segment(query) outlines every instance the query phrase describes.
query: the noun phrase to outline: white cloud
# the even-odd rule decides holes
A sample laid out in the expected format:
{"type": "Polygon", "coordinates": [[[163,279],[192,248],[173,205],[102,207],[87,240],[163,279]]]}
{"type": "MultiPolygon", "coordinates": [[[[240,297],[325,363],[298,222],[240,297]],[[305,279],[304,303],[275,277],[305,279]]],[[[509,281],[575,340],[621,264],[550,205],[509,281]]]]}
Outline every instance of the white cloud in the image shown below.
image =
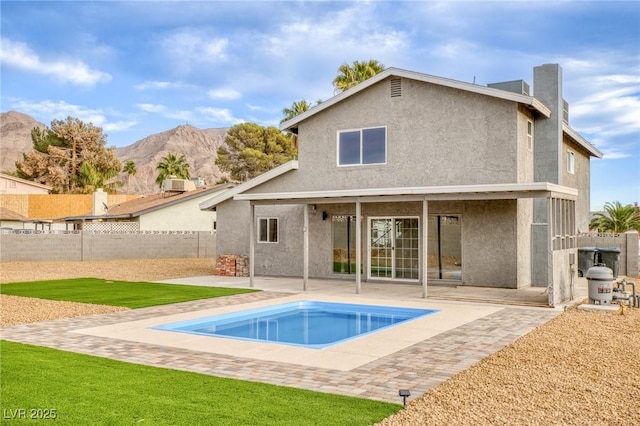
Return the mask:
{"type": "Polygon", "coordinates": [[[227,60],[227,50],[229,43],[228,38],[217,38],[202,30],[192,29],[181,29],[165,37],[160,40],[160,46],[164,54],[168,56],[171,64],[174,68],[184,72],[189,72],[192,68],[196,68],[203,64],[213,64],[223,62],[227,60]]]}
{"type": "Polygon", "coordinates": [[[133,86],[135,90],[141,91],[152,90],[177,89],[185,89],[190,87],[190,85],[182,82],[155,81],[147,81],[140,83],[133,86]]]}
{"type": "Polygon", "coordinates": [[[114,131],[112,132],[125,131],[135,126],[140,123],[137,121],[118,121],[116,122],[111,122],[105,123],[102,127],[105,132],[114,131]]]}
{"type": "Polygon", "coordinates": [[[207,93],[209,97],[215,100],[233,100],[241,98],[241,93],[231,88],[221,88],[219,89],[215,89],[211,90],[207,93]]]}
{"type": "Polygon", "coordinates": [[[145,103],[141,103],[143,104],[136,104],[136,108],[137,107],[143,111],[147,112],[160,113],[166,111],[166,107],[164,105],[145,103]]]}
{"type": "Polygon", "coordinates": [[[6,38],[2,38],[0,52],[0,62],[9,66],[30,72],[47,75],[61,81],[83,86],[92,86],[98,83],[111,81],[111,75],[107,73],[91,69],[83,62],[79,60],[43,60],[24,43],[16,42],[10,40],[6,38]]]}
{"type": "Polygon", "coordinates": [[[91,123],[96,126],[102,127],[104,131],[125,131],[138,124],[136,120],[110,121],[102,110],[98,109],[91,109],[79,105],[69,104],[63,101],[55,102],[48,100],[35,103],[24,101],[17,102],[14,106],[15,109],[34,116],[39,120],[43,120],[48,124],[52,119],[61,120],[70,117],[78,118],[86,123],[91,123]]]}
{"type": "Polygon", "coordinates": [[[197,107],[196,111],[203,116],[206,120],[210,122],[224,124],[224,125],[235,124],[245,121],[240,119],[235,118],[230,110],[225,108],[205,107],[197,107]]]}

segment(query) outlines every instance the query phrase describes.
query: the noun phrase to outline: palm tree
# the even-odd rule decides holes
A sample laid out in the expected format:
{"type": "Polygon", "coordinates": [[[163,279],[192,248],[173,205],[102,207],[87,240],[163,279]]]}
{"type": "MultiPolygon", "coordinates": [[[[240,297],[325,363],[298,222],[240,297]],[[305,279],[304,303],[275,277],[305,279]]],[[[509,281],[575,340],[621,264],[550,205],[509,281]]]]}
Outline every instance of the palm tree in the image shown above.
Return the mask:
{"type": "Polygon", "coordinates": [[[127,193],[131,192],[130,191],[130,182],[132,175],[134,177],[137,172],[135,162],[132,160],[127,160],[124,165],[123,170],[125,172],[128,174],[127,179],[127,193]]]}
{"type": "Polygon", "coordinates": [[[189,169],[190,167],[184,154],[178,157],[178,154],[170,152],[160,160],[156,168],[159,172],[156,182],[161,186],[164,180],[172,176],[183,179],[189,179],[190,177],[189,169]]]}
{"type": "Polygon", "coordinates": [[[632,230],[636,230],[640,231],[640,210],[631,204],[623,205],[617,201],[612,203],[606,203],[604,208],[605,212],[601,212],[595,213],[589,224],[589,228],[597,230],[599,232],[607,232],[620,233],[632,230]]]}
{"type": "Polygon", "coordinates": [[[285,121],[289,120],[307,111],[311,106],[305,99],[303,99],[297,102],[293,102],[290,108],[284,108],[283,110],[284,118],[279,122],[281,123],[285,121]]]}
{"type": "Polygon", "coordinates": [[[78,191],[82,193],[89,194],[100,188],[104,188],[106,192],[110,193],[115,192],[123,183],[117,180],[114,182],[113,178],[117,176],[118,172],[113,170],[102,171],[92,163],[89,161],[84,161],[79,170],[81,175],[77,178],[78,184],[75,191],[78,191]]]}
{"type": "Polygon", "coordinates": [[[339,73],[333,81],[334,86],[336,91],[344,91],[372,77],[385,70],[385,66],[376,60],[371,59],[368,61],[354,61],[352,65],[344,64],[338,68],[338,73],[339,73]]]}

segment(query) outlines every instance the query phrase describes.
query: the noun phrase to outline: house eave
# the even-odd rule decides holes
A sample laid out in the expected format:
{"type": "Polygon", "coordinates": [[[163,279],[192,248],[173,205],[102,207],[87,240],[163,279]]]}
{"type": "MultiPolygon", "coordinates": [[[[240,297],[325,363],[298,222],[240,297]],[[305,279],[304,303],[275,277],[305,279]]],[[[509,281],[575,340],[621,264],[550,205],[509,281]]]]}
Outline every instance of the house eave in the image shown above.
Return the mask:
{"type": "Polygon", "coordinates": [[[531,109],[536,112],[547,118],[551,117],[551,110],[540,101],[534,97],[471,83],[395,68],[389,68],[384,71],[347,90],[346,90],[293,118],[280,124],[280,129],[284,131],[290,131],[297,133],[298,124],[308,118],[371,86],[391,76],[406,78],[465,91],[476,93],[493,97],[512,101],[526,105],[531,109]]]}
{"type": "Polygon", "coordinates": [[[297,170],[299,166],[298,160],[291,160],[248,181],[234,187],[217,196],[214,197],[199,204],[199,208],[202,210],[207,210],[215,208],[219,204],[234,197],[236,195],[260,185],[276,177],[293,170],[297,170]]]}
{"type": "Polygon", "coordinates": [[[603,153],[600,151],[593,145],[585,139],[576,131],[566,124],[563,123],[563,133],[569,137],[573,140],[580,146],[586,150],[590,155],[600,159],[603,158],[603,153]]]}

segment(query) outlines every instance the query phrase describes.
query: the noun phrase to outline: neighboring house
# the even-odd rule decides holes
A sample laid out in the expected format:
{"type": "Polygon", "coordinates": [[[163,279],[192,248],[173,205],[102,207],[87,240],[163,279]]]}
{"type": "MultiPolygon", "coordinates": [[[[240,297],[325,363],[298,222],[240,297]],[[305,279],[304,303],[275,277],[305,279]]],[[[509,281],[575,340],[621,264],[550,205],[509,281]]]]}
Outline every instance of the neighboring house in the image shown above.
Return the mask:
{"type": "Polygon", "coordinates": [[[159,194],[149,195],[129,201],[110,206],[106,204],[107,194],[100,190],[94,193],[93,204],[93,211],[85,215],[63,218],[67,223],[74,224],[74,228],[86,230],[127,231],[214,231],[216,227],[216,211],[204,211],[199,208],[199,204],[208,199],[233,187],[232,183],[206,188],[198,188],[190,191],[180,192],[167,191],[159,194]]]}
{"type": "Polygon", "coordinates": [[[540,286],[549,289],[549,305],[554,306],[572,296],[576,266],[576,230],[588,230],[589,209],[590,157],[601,158],[603,154],[568,125],[568,104],[562,99],[562,70],[556,63],[534,67],[534,93],[531,97],[527,83],[520,80],[483,86],[391,68],[282,124],[281,128],[298,136],[299,158],[201,204],[201,208],[218,210],[217,254],[242,254],[250,257],[250,275],[302,276],[305,289],[308,277],[343,278],[354,280],[357,293],[365,282],[383,281],[421,284],[423,295],[427,295],[427,282],[452,283],[459,285],[517,288],[540,286]]]}
{"type": "Polygon", "coordinates": [[[0,194],[48,194],[52,188],[35,182],[0,173],[0,194]]]}
{"type": "Polygon", "coordinates": [[[29,223],[31,222],[29,218],[18,213],[12,210],[8,209],[4,207],[0,207],[0,228],[5,229],[25,229],[25,223],[29,223]]]}

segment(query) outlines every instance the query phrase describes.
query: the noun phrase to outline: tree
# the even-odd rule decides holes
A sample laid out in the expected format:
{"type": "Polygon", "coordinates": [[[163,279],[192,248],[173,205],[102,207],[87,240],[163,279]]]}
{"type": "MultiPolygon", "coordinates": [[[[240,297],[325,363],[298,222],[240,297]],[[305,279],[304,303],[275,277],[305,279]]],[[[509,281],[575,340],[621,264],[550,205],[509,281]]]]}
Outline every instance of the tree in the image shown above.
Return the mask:
{"type": "Polygon", "coordinates": [[[339,73],[333,81],[333,84],[336,91],[342,92],[372,77],[381,72],[385,69],[384,65],[375,60],[371,59],[368,61],[354,61],[352,65],[344,64],[338,68],[338,73],[339,73]]]}
{"type": "MultiPolygon", "coordinates": [[[[284,116],[280,123],[282,123],[295,117],[305,112],[313,106],[310,103],[304,99],[293,102],[290,108],[283,108],[283,114],[284,116]]],[[[322,104],[322,100],[316,101],[316,105],[322,104]]]]}
{"type": "Polygon", "coordinates": [[[127,160],[124,165],[123,170],[123,171],[127,173],[127,193],[131,192],[130,191],[130,183],[131,177],[136,175],[137,172],[135,162],[132,160],[127,160]]]}
{"type": "Polygon", "coordinates": [[[178,154],[170,152],[157,164],[156,169],[160,172],[155,182],[162,186],[163,181],[172,176],[182,179],[190,179],[190,172],[189,170],[190,166],[184,154],[178,157],[178,154]]]}
{"type": "Polygon", "coordinates": [[[108,192],[115,192],[123,183],[117,180],[111,180],[118,175],[118,171],[112,170],[105,173],[102,172],[88,160],[82,163],[80,168],[79,183],[77,192],[88,194],[95,192],[96,189],[101,188],[108,192]]]}
{"type": "Polygon", "coordinates": [[[90,123],[86,124],[76,118],[69,117],[65,120],[53,120],[50,127],[43,130],[34,127],[31,133],[34,149],[30,152],[23,155],[23,160],[16,162],[16,170],[19,177],[51,186],[54,193],[81,193],[86,192],[84,186],[88,181],[82,171],[82,167],[85,162],[90,162],[96,173],[108,179],[112,178],[121,170],[122,166],[115,154],[115,149],[106,147],[106,138],[101,128],[90,123]]]}
{"type": "Polygon", "coordinates": [[[225,139],[225,145],[218,148],[215,164],[223,171],[230,173],[233,180],[242,181],[250,179],[276,167],[294,158],[296,153],[291,140],[275,127],[263,127],[254,123],[241,123],[230,128],[225,139]]]}
{"type": "Polygon", "coordinates": [[[623,205],[617,201],[612,203],[606,203],[604,208],[605,212],[601,212],[595,213],[589,224],[589,228],[597,230],[599,232],[607,232],[620,233],[632,230],[640,231],[640,210],[631,204],[623,205]]]}

